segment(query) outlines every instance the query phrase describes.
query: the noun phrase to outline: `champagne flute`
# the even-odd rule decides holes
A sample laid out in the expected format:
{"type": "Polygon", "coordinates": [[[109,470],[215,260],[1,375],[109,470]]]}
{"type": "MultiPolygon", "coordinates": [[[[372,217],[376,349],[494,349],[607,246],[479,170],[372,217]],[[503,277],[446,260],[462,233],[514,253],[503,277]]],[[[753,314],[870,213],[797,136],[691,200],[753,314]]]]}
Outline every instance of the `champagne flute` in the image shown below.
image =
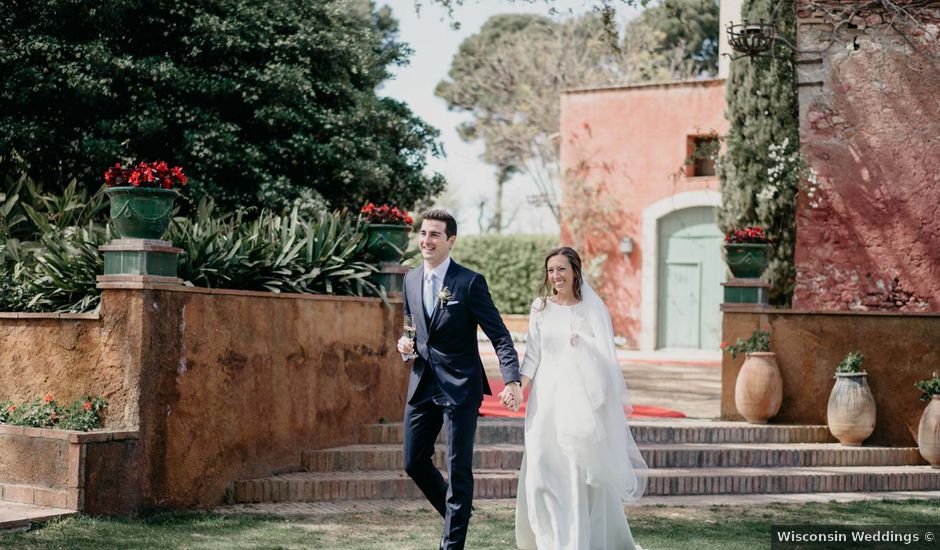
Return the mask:
{"type": "MultiPolygon", "coordinates": [[[[403,337],[410,339],[414,344],[416,337],[416,327],[413,314],[404,314],[403,331],[403,337]]],[[[405,355],[404,359],[407,361],[417,357],[416,353],[405,355]]]]}

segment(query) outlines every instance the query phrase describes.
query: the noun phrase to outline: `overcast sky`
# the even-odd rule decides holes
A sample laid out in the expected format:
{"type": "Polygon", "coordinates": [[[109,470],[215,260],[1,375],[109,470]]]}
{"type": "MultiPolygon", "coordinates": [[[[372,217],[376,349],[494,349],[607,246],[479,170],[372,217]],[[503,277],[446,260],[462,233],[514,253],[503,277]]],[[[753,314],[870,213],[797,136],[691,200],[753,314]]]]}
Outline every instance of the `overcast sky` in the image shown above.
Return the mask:
{"type": "MultiPolygon", "coordinates": [[[[447,76],[451,61],[461,42],[478,31],[490,16],[502,13],[533,13],[550,16],[549,7],[543,3],[530,4],[503,0],[466,0],[465,5],[455,8],[454,18],[460,22],[460,29],[454,30],[444,9],[428,0],[421,0],[420,13],[416,13],[414,0],[378,0],[377,5],[389,5],[400,24],[399,38],[414,50],[409,65],[396,70],[394,79],[385,84],[380,93],[406,102],[417,115],[441,131],[441,137],[447,155],[445,159],[430,159],[431,169],[445,175],[449,183],[448,192],[442,199],[442,205],[455,211],[463,234],[478,233],[478,204],[481,197],[493,197],[496,188],[493,168],[480,160],[483,149],[482,142],[466,143],[457,135],[456,128],[467,116],[462,114],[448,111],[445,102],[434,95],[435,85],[447,76]]],[[[523,176],[516,176],[505,188],[504,205],[522,207],[507,233],[556,233],[558,228],[550,212],[544,208],[536,208],[527,204],[526,197],[538,193],[535,184],[523,176]]],[[[554,4],[559,18],[586,13],[592,9],[594,2],[582,0],[557,0],[554,4]]],[[[627,17],[634,11],[621,6],[621,17],[627,17]]]]}

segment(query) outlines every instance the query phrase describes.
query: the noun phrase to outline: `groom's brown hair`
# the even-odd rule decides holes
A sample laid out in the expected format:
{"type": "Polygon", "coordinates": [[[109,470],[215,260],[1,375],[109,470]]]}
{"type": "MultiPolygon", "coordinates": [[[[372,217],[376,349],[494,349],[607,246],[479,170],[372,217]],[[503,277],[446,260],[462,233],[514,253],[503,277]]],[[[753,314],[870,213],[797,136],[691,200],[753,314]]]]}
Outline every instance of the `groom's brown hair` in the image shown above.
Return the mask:
{"type": "Polygon", "coordinates": [[[449,238],[457,235],[457,223],[454,217],[447,211],[439,209],[433,209],[423,213],[421,216],[422,220],[435,220],[445,222],[445,231],[447,238],[449,238]]]}

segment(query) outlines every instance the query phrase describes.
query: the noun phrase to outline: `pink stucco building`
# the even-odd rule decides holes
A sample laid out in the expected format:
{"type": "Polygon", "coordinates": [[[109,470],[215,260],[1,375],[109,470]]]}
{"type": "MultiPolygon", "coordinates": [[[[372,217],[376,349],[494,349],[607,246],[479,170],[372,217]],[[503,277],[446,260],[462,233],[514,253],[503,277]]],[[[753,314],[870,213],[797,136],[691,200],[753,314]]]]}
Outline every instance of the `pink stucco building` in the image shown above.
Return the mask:
{"type": "Polygon", "coordinates": [[[716,212],[721,200],[710,152],[717,144],[716,137],[726,133],[724,79],[708,79],[694,81],[574,90],[561,95],[561,156],[564,179],[562,237],[582,252],[610,308],[616,332],[626,338],[628,347],[637,349],[688,348],[717,349],[720,339],[720,284],[725,276],[720,249],[722,236],[716,225],[716,212]]]}

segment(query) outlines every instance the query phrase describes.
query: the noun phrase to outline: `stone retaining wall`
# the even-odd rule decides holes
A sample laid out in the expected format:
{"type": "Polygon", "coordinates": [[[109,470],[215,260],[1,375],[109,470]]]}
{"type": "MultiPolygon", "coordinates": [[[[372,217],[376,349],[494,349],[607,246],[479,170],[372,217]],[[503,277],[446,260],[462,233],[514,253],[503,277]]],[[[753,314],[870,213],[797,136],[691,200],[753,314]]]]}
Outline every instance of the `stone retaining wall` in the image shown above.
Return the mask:
{"type": "Polygon", "coordinates": [[[127,465],[131,453],[113,452],[127,449],[132,451],[136,446],[137,432],[102,431],[86,433],[72,431],[0,425],[0,496],[1,500],[76,510],[91,514],[132,513],[139,510],[141,501],[135,470],[127,465]]]}
{"type": "MultiPolygon", "coordinates": [[[[864,370],[868,372],[868,381],[876,401],[877,415],[875,430],[867,444],[902,446],[916,445],[915,436],[924,403],[919,401],[920,391],[914,387],[915,382],[930,377],[932,372],[940,369],[940,314],[904,314],[881,312],[819,312],[752,308],[752,311],[725,311],[723,318],[723,340],[730,343],[739,337],[746,340],[756,328],[769,328],[772,336],[771,348],[776,354],[783,381],[783,400],[780,412],[770,422],[776,424],[825,424],[829,394],[834,384],[834,369],[849,351],[861,350],[865,356],[864,370]]],[[[745,358],[740,355],[734,361],[727,352],[722,359],[721,418],[731,420],[742,419],[734,404],[735,379],[745,358]]]]}
{"type": "Polygon", "coordinates": [[[41,440],[24,439],[24,428],[0,426],[0,484],[10,485],[12,500],[35,499],[38,486],[43,499],[96,513],[133,513],[145,508],[213,506],[224,502],[226,490],[235,479],[300,469],[303,451],[355,442],[362,424],[401,420],[408,372],[394,346],[401,332],[402,302],[376,299],[215,290],[127,283],[106,285],[99,314],[0,314],[0,398],[23,402],[51,393],[62,403],[90,394],[110,400],[105,429],[134,431],[140,438],[95,440],[97,433],[87,434],[81,457],[61,439],[62,430],[34,430],[45,434],[41,440]],[[70,469],[80,463],[86,472],[81,485],[75,485],[70,469]]]}

